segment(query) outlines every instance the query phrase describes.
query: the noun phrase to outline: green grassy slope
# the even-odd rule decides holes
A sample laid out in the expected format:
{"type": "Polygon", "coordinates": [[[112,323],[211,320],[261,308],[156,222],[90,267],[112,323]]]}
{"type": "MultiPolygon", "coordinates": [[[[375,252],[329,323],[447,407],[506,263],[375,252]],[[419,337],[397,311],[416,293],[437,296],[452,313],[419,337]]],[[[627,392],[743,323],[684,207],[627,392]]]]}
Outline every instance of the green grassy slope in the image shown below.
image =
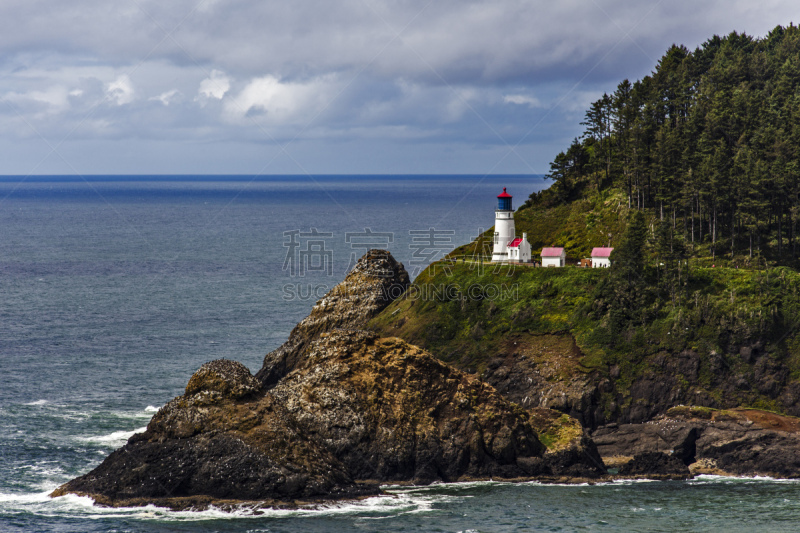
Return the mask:
{"type": "Polygon", "coordinates": [[[691,267],[689,279],[675,301],[653,298],[641,312],[641,322],[632,322],[622,331],[612,332],[607,315],[597,312],[603,295],[600,289],[610,270],[576,268],[546,269],[521,266],[495,266],[461,261],[436,263],[417,277],[407,297],[394,302],[369,324],[383,334],[397,336],[427,349],[442,360],[480,374],[498,354],[510,353],[512,343],[522,343],[535,352],[538,340],[548,335],[566,339],[561,346],[552,347],[538,364],[569,358],[572,338],[579,349],[577,364],[566,365],[559,379],[568,380],[579,374],[593,374],[598,379],[611,379],[614,388],[602,398],[608,413],[636,402],[634,384],[668,375],[677,403],[703,398],[703,403],[722,407],[749,406],[796,414],[798,402],[792,391],[800,392],[800,274],[786,267],[761,271],[730,268],[691,267]]]}
{"type": "MultiPolygon", "coordinates": [[[[565,247],[569,258],[573,260],[589,257],[593,247],[614,245],[624,232],[626,216],[628,212],[627,201],[622,193],[613,189],[607,189],[598,193],[588,194],[572,202],[552,206],[524,204],[515,213],[515,229],[518,236],[526,232],[535,259],[539,260],[539,255],[543,247],[556,246],[565,247]]],[[[494,229],[490,229],[474,242],[458,247],[450,256],[471,256],[480,255],[491,256],[491,238],[494,229]]],[[[491,220],[494,215],[491,199],[487,203],[486,219],[491,220]]]]}

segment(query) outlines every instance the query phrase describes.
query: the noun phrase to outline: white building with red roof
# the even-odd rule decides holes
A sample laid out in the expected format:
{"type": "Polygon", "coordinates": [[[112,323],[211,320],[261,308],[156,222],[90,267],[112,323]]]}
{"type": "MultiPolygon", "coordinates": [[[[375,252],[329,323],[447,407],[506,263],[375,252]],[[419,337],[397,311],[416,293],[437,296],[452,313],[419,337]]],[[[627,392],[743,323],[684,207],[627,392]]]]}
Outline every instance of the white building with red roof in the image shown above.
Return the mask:
{"type": "Polygon", "coordinates": [[[544,247],[541,253],[542,267],[564,267],[566,263],[566,253],[564,247],[544,247]]]}
{"type": "Polygon", "coordinates": [[[592,249],[591,258],[592,268],[607,268],[611,266],[610,256],[611,252],[615,249],[612,247],[596,247],[592,249]]]}
{"type": "Polygon", "coordinates": [[[527,234],[525,232],[521,238],[516,238],[512,241],[508,243],[508,253],[509,261],[516,262],[522,262],[526,263],[531,261],[531,249],[530,244],[527,239],[527,234]]]}

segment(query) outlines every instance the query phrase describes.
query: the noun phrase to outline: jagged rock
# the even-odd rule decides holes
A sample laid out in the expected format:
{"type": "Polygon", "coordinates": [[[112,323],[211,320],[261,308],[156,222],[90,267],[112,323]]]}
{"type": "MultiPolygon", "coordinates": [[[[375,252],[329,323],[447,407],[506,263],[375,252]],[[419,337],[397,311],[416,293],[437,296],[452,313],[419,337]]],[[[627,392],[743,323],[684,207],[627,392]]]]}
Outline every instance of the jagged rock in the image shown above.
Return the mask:
{"type": "Polygon", "coordinates": [[[692,448],[697,439],[697,426],[690,424],[686,424],[675,419],[665,418],[658,421],[639,424],[612,424],[599,428],[592,433],[592,437],[602,457],[629,456],[650,452],[663,452],[676,453],[689,464],[695,461],[696,450],[692,448]]]}
{"type": "Polygon", "coordinates": [[[636,477],[643,477],[661,479],[686,479],[691,477],[690,470],[679,457],[660,452],[643,452],[634,456],[632,460],[622,466],[619,470],[619,475],[625,477],[631,476],[636,477]]]}
{"type": "Polygon", "coordinates": [[[707,473],[741,475],[760,475],[787,478],[800,478],[800,420],[763,411],[742,409],[720,410],[698,407],[676,407],[668,411],[666,415],[643,424],[615,424],[599,428],[592,435],[602,457],[630,456],[647,452],[671,452],[672,456],[686,464],[696,473],[707,473]]]}
{"type": "Polygon", "coordinates": [[[191,377],[185,390],[185,395],[189,396],[203,392],[216,392],[225,397],[237,399],[259,391],[261,387],[260,381],[253,377],[249,370],[243,364],[230,360],[220,359],[203,364],[191,377]]]}
{"type": "MultiPolygon", "coordinates": [[[[91,472],[62,486],[53,495],[72,493],[88,495],[107,505],[135,505],[149,503],[178,507],[223,499],[285,501],[349,497],[378,493],[377,482],[419,482],[563,475],[596,477],[605,473],[601,465],[585,464],[586,449],[571,448],[569,440],[559,454],[548,456],[545,446],[539,440],[529,412],[501,397],[490,385],[440,362],[419,348],[395,338],[381,338],[366,332],[332,331],[313,342],[296,368],[271,390],[239,397],[196,386],[187,387],[187,393],[169,402],[153,417],[145,433],[136,435],[91,472]]],[[[213,362],[194,375],[191,382],[217,384],[225,380],[198,378],[235,369],[237,383],[249,382],[231,362],[213,362]]]]}
{"type": "Polygon", "coordinates": [[[535,335],[520,334],[510,337],[504,351],[497,354],[488,364],[481,377],[507,398],[525,407],[555,409],[579,420],[586,427],[596,427],[596,414],[600,393],[595,376],[576,371],[580,360],[583,356],[572,337],[565,335],[535,335]]]}
{"type": "Polygon", "coordinates": [[[321,334],[336,329],[363,329],[369,320],[397,298],[403,294],[410,284],[409,276],[402,264],[397,262],[387,250],[369,250],[356,264],[343,281],[326,294],[312,309],[311,313],[292,330],[288,339],[282,346],[265,356],[263,365],[256,377],[268,388],[274,385],[294,368],[309,344],[321,334]]]}
{"type": "Polygon", "coordinates": [[[545,450],[523,409],[501,398],[493,388],[473,377],[443,364],[419,348],[395,338],[381,338],[366,332],[337,332],[324,335],[313,343],[296,369],[271,390],[296,420],[299,427],[316,435],[347,467],[357,479],[427,482],[435,480],[450,481],[469,478],[532,476],[543,472],[517,458],[540,458],[545,450]]]}
{"type": "Polygon", "coordinates": [[[359,496],[378,493],[377,487],[356,485],[341,463],[327,451],[293,426],[289,414],[271,395],[251,396],[247,402],[214,391],[202,391],[173,399],[154,416],[144,433],[132,436],[124,447],[114,452],[92,471],[65,484],[54,492],[53,497],[69,493],[92,496],[98,503],[115,506],[154,504],[177,508],[203,506],[217,500],[272,500],[287,501],[359,496]]]}

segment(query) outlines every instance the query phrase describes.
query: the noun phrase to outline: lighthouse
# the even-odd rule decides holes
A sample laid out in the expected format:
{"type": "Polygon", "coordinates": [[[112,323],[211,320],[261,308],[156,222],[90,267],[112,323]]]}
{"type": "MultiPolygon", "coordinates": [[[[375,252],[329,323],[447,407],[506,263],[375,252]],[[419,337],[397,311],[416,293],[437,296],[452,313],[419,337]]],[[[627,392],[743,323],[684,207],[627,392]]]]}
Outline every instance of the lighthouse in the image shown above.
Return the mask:
{"type": "Polygon", "coordinates": [[[508,246],[515,238],[515,226],[512,207],[512,196],[507,193],[505,186],[502,193],[498,197],[498,205],[495,214],[494,238],[492,260],[493,262],[509,260],[508,250],[508,246]]]}

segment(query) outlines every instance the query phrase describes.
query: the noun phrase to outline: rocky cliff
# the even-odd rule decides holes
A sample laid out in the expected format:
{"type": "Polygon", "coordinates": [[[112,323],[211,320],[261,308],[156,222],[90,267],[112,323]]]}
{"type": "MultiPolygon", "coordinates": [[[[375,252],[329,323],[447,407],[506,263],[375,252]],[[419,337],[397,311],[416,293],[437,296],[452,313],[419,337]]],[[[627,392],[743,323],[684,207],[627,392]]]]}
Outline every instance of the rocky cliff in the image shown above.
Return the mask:
{"type": "Polygon", "coordinates": [[[673,408],[683,405],[696,406],[692,412],[749,413],[775,411],[787,421],[800,414],[800,388],[794,299],[800,286],[800,274],[786,270],[755,272],[701,268],[692,272],[694,297],[687,307],[661,319],[651,317],[617,335],[610,335],[607,322],[593,315],[599,289],[609,275],[607,270],[570,268],[546,269],[515,266],[484,268],[468,261],[459,261],[442,268],[431,268],[421,273],[408,293],[431,294],[435,288],[448,287],[434,298],[405,298],[395,301],[370,321],[369,327],[383,336],[396,336],[425,349],[444,362],[480,377],[506,398],[528,409],[545,408],[557,410],[579,420],[595,439],[604,458],[641,456],[621,473],[685,478],[689,471],[661,454],[682,453],[683,445],[653,434],[654,428],[683,427],[702,433],[703,450],[682,466],[713,464],[710,468],[739,475],[800,476],[800,465],[793,456],[794,433],[725,419],[676,421],[673,408]],[[687,316],[692,313],[703,319],[702,327],[692,328],[687,316]],[[744,324],[749,319],[764,322],[762,339],[755,326],[744,324]],[[760,306],[762,301],[773,303],[769,314],[760,306]],[[753,306],[745,317],[741,306],[753,306]],[[640,443],[626,448],[628,440],[640,443]],[[771,330],[776,340],[768,341],[771,330]]]}
{"type": "Polygon", "coordinates": [[[370,252],[339,286],[331,291],[293,331],[287,343],[266,357],[264,366],[255,377],[242,364],[223,360],[206,363],[191,377],[183,395],[167,403],[153,418],[144,433],[135,435],[94,470],[61,486],[53,495],[72,493],[88,495],[100,503],[115,506],[153,503],[180,509],[230,501],[257,501],[272,505],[336,498],[349,498],[379,493],[378,482],[425,482],[494,478],[510,479],[596,477],[606,474],[596,449],[577,421],[547,408],[529,411],[502,397],[493,387],[438,360],[420,348],[396,338],[385,338],[360,329],[408,285],[408,274],[387,252],[370,252]]]}

